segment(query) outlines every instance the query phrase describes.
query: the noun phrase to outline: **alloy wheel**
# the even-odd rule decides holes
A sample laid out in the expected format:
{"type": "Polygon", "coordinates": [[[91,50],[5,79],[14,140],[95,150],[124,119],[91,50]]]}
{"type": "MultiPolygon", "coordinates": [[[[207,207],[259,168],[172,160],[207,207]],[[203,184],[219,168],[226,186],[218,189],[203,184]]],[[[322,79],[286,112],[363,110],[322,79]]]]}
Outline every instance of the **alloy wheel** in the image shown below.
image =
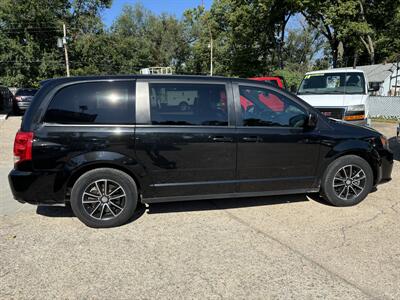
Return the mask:
{"type": "Polygon", "coordinates": [[[337,171],[334,177],[333,182],[333,188],[335,192],[336,196],[343,200],[351,200],[357,197],[364,191],[366,184],[366,175],[363,169],[355,165],[346,165],[337,171]]]}
{"type": "Polygon", "coordinates": [[[101,179],[93,182],[87,185],[82,196],[82,204],[87,214],[91,217],[98,220],[109,220],[117,217],[124,210],[126,202],[126,194],[124,190],[121,185],[114,181],[106,179],[101,179]]]}

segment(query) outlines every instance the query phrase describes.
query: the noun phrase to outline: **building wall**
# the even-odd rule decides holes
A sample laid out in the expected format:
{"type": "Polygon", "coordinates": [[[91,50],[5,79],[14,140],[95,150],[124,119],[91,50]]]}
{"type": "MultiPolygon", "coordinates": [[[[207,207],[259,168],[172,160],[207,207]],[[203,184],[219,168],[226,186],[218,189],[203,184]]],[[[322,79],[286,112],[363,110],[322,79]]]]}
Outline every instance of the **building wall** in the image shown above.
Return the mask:
{"type": "Polygon", "coordinates": [[[382,85],[382,93],[379,95],[384,96],[389,96],[390,86],[390,76],[388,76],[385,80],[382,85]]]}

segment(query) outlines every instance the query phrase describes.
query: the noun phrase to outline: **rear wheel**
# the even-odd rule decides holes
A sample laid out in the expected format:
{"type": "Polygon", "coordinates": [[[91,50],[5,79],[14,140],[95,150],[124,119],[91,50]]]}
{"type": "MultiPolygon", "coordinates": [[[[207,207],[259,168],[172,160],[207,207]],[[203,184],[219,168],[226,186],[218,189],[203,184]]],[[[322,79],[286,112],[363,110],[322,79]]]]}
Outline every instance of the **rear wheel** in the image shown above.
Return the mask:
{"type": "Polygon", "coordinates": [[[322,190],[321,193],[323,197],[332,204],[336,206],[351,206],[359,203],[367,197],[371,190],[373,185],[373,172],[368,162],[358,156],[352,155],[348,155],[339,158],[332,162],[328,167],[323,177],[321,185],[322,190]]]}
{"type": "Polygon", "coordinates": [[[122,171],[108,168],[100,168],[89,171],[81,176],[76,182],[72,188],[70,201],[73,212],[79,219],[89,227],[102,228],[119,226],[127,222],[133,215],[137,205],[137,190],[135,182],[132,178],[122,171]]]}

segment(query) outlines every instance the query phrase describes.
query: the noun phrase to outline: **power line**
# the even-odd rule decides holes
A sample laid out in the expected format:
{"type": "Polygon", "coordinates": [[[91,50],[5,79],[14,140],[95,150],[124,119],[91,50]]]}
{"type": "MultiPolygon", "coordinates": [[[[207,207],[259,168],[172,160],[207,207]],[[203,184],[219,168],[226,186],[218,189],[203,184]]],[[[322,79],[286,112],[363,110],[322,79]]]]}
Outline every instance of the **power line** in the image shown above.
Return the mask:
{"type": "Polygon", "coordinates": [[[50,28],[46,29],[42,29],[26,28],[16,28],[14,29],[0,29],[0,32],[9,33],[15,33],[28,31],[29,32],[62,32],[62,30],[60,29],[55,29],[57,28],[52,29],[50,28]]]}
{"type": "MultiPolygon", "coordinates": [[[[4,61],[0,61],[0,64],[27,64],[42,63],[42,62],[50,64],[58,64],[63,65],[66,63],[60,60],[61,61],[32,60],[21,61],[13,60],[2,60],[4,61]]],[[[108,61],[104,62],[99,62],[93,63],[97,66],[120,67],[127,67],[137,69],[144,68],[144,66],[134,66],[117,63],[109,61],[107,62],[108,61]]],[[[84,67],[85,66],[91,66],[92,64],[91,62],[79,61],[69,61],[72,65],[84,67]]]]}
{"type": "Polygon", "coordinates": [[[58,27],[54,26],[34,26],[36,27],[32,26],[24,27],[18,26],[20,27],[1,27],[9,30],[13,30],[28,29],[59,29],[58,27]]]}

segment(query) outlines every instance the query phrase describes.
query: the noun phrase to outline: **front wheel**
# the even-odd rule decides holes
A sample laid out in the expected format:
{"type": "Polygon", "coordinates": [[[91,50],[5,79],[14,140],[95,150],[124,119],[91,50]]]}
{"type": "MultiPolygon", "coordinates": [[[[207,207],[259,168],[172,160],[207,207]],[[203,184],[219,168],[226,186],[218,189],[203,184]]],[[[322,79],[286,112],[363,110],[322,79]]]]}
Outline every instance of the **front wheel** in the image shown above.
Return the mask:
{"type": "Polygon", "coordinates": [[[73,212],[83,223],[90,227],[98,228],[102,228],[119,226],[127,222],[133,215],[136,208],[138,195],[136,185],[133,179],[125,173],[119,170],[107,168],[100,168],[86,172],[77,180],[72,189],[70,201],[73,212]]]}
{"type": "Polygon", "coordinates": [[[373,172],[369,163],[359,156],[352,155],[348,155],[339,158],[332,162],[328,167],[322,179],[321,186],[321,194],[325,200],[336,206],[350,206],[358,204],[367,197],[371,190],[373,185],[373,172]]]}

